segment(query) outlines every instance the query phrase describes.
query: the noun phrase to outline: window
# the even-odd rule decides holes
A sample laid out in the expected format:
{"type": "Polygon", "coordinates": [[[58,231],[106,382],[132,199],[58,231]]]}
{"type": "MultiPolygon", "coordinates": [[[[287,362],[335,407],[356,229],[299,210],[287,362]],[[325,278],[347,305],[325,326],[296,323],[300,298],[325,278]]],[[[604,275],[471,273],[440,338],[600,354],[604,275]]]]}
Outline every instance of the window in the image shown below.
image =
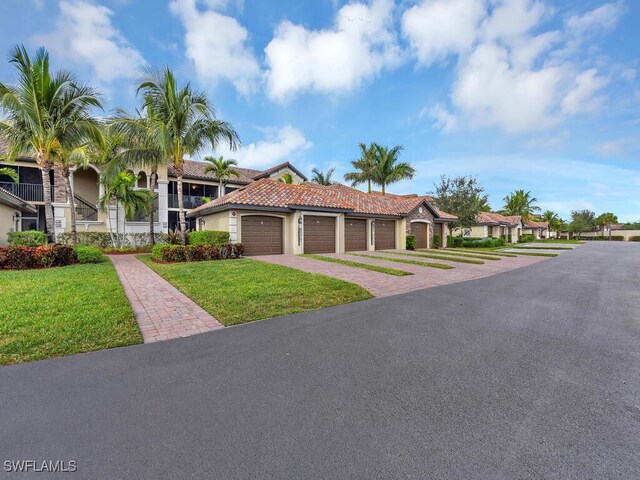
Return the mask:
{"type": "Polygon", "coordinates": [[[471,229],[466,228],[468,229],[464,229],[463,236],[466,237],[471,237],[471,229]]]}
{"type": "Polygon", "coordinates": [[[484,228],[483,237],[485,237],[485,238],[489,236],[489,227],[485,225],[484,228]]]}

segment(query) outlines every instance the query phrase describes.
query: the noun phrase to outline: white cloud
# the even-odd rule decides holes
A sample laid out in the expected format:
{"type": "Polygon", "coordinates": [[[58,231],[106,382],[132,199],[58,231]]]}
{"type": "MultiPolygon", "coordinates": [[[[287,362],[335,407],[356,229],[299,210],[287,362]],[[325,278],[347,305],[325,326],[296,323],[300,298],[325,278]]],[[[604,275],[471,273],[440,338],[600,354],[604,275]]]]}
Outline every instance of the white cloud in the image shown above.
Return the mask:
{"type": "Polygon", "coordinates": [[[624,5],[622,1],[612,3],[608,3],[587,12],[581,15],[572,15],[566,21],[566,25],[574,34],[582,34],[591,33],[596,29],[602,29],[609,30],[615,27],[617,23],[624,11],[624,5]]]}
{"type": "Polygon", "coordinates": [[[419,4],[415,5],[404,12],[402,16],[402,29],[416,55],[420,64],[427,66],[436,61],[441,60],[451,54],[460,54],[470,50],[476,38],[478,26],[485,14],[484,0],[426,0],[419,4]]]}
{"type": "Polygon", "coordinates": [[[285,161],[294,161],[296,156],[305,150],[311,147],[312,143],[306,139],[302,133],[291,125],[286,125],[278,129],[266,129],[266,139],[243,146],[239,151],[231,151],[227,148],[218,148],[215,154],[235,159],[241,167],[248,168],[264,169],[285,161]]]}
{"type": "Polygon", "coordinates": [[[170,5],[170,11],[181,20],[186,31],[184,39],[187,57],[194,63],[197,74],[201,80],[215,84],[222,79],[231,82],[240,93],[246,94],[252,91],[260,74],[260,67],[248,44],[248,31],[234,18],[220,13],[213,8],[225,8],[228,2],[217,0],[206,0],[204,11],[200,9],[197,0],[171,0],[170,5]]]}
{"type": "MultiPolygon", "coordinates": [[[[589,29],[612,28],[623,11],[622,3],[610,3],[580,15],[574,15],[565,20],[563,30],[545,29],[547,20],[553,18],[554,10],[541,0],[424,0],[419,4],[406,10],[402,18],[403,33],[409,40],[413,53],[419,64],[426,65],[452,57],[458,60],[448,106],[440,104],[423,109],[433,119],[435,127],[446,131],[463,128],[497,127],[511,133],[532,132],[560,125],[568,116],[597,111],[604,101],[601,91],[610,79],[594,68],[584,68],[575,47],[584,44],[589,29]]],[[[607,67],[606,63],[599,65],[601,69],[607,67]]]]}
{"type": "Polygon", "coordinates": [[[266,59],[268,69],[265,75],[269,97],[278,101],[284,101],[296,94],[306,90],[324,93],[336,93],[348,91],[356,87],[366,80],[376,76],[385,68],[392,68],[400,63],[400,51],[392,25],[393,0],[372,0],[371,4],[354,3],[343,6],[337,13],[333,28],[324,30],[310,30],[285,20],[277,27],[274,37],[265,49],[266,59]]]}
{"type": "Polygon", "coordinates": [[[596,95],[609,81],[605,78],[601,77],[597,75],[597,70],[591,69],[581,74],[576,78],[574,87],[564,98],[562,102],[562,112],[568,114],[573,114],[593,112],[599,108],[603,102],[603,98],[596,95]]]}
{"type": "Polygon", "coordinates": [[[97,81],[102,82],[108,82],[118,77],[131,75],[144,61],[140,52],[130,45],[118,29],[113,26],[112,21],[113,11],[106,7],[82,0],[64,0],[59,3],[60,13],[55,22],[55,29],[51,33],[34,36],[33,41],[45,45],[59,56],[77,64],[88,64],[92,69],[97,81]]]}

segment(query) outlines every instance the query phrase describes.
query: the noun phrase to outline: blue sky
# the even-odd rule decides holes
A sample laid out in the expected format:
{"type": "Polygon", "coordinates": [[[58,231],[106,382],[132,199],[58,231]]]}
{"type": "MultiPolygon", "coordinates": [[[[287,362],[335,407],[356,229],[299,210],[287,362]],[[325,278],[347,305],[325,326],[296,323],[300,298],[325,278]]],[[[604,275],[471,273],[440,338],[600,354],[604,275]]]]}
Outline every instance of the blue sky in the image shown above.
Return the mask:
{"type": "MultiPolygon", "coordinates": [[[[242,167],[263,168],[288,159],[305,171],[334,167],[340,179],[358,153],[358,142],[373,142],[405,146],[401,158],[417,166],[417,177],[390,187],[394,193],[429,192],[440,175],[476,174],[489,195],[492,208],[501,208],[504,195],[517,188],[530,189],[543,209],[552,209],[567,218],[571,209],[590,208],[597,212],[612,211],[623,221],[640,220],[640,3],[634,0],[449,0],[342,2],[335,0],[304,2],[236,0],[4,0],[0,5],[0,49],[7,57],[12,44],[23,43],[32,50],[42,45],[50,50],[55,66],[68,68],[103,91],[107,108],[136,106],[132,77],[139,65],[171,66],[183,81],[189,80],[210,95],[220,117],[235,124],[244,146],[240,152],[216,151],[237,159],[242,167]]],[[[12,68],[5,62],[0,63],[0,77],[4,82],[13,79],[12,68]]]]}

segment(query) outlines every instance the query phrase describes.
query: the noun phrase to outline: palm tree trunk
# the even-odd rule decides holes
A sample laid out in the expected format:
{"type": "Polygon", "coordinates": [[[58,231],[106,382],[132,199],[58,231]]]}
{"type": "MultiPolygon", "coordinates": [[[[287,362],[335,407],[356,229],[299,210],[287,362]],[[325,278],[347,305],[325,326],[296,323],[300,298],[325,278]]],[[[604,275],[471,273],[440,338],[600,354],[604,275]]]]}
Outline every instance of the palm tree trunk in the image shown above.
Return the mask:
{"type": "Polygon", "coordinates": [[[382,195],[385,195],[385,183],[382,183],[381,186],[381,191],[382,195]]]}
{"type": "Polygon", "coordinates": [[[371,193],[371,180],[369,179],[367,180],[368,184],[368,193],[371,193]]]}
{"type": "Polygon", "coordinates": [[[174,170],[176,171],[177,181],[178,206],[179,210],[179,219],[182,242],[183,245],[186,245],[186,224],[184,207],[183,190],[183,168],[182,164],[175,166],[174,170]]]}
{"type": "Polygon", "coordinates": [[[39,167],[41,171],[43,188],[43,195],[45,215],[45,222],[47,233],[48,241],[54,243],[55,239],[54,218],[53,213],[51,193],[51,184],[49,175],[52,165],[39,155],[37,158],[39,167]]]}
{"type": "Polygon", "coordinates": [[[72,245],[77,245],[77,218],[75,204],[75,200],[71,185],[70,174],[69,170],[65,169],[63,172],[65,179],[66,188],[66,192],[68,200],[70,207],[71,227],[71,231],[72,245]]]}
{"type": "Polygon", "coordinates": [[[218,197],[222,197],[225,194],[224,189],[224,184],[222,179],[220,179],[219,184],[219,188],[218,197]]]}
{"type": "Polygon", "coordinates": [[[116,199],[116,205],[115,203],[116,211],[116,235],[117,245],[118,249],[121,245],[121,241],[119,235],[119,203],[116,199]]]}
{"type": "Polygon", "coordinates": [[[112,244],[113,247],[116,247],[116,242],[113,233],[110,213],[108,205],[106,210],[107,214],[107,224],[112,244]]]}
{"type": "MultiPolygon", "coordinates": [[[[155,199],[154,197],[152,206],[149,215],[149,219],[150,223],[149,225],[150,241],[151,245],[155,245],[155,235],[154,226],[155,218],[154,213],[155,199]]],[[[155,191],[157,182],[157,168],[153,166],[151,173],[151,182],[150,186],[152,195],[156,196],[155,195],[155,191]]]]}

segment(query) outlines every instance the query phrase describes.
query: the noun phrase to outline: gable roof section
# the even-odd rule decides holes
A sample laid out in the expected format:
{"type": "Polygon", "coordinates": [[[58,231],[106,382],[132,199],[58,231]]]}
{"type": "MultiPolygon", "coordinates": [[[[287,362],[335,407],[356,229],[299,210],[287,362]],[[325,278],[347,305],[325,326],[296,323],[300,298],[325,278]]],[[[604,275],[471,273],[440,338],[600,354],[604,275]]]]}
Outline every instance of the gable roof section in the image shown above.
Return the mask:
{"type": "Polygon", "coordinates": [[[19,210],[23,212],[36,213],[37,209],[32,205],[26,202],[17,196],[10,192],[0,187],[0,203],[5,205],[19,210]]]}
{"type": "Polygon", "coordinates": [[[548,228],[548,222],[540,222],[532,220],[528,220],[527,222],[524,222],[524,226],[528,228],[548,228]]]}
{"type": "Polygon", "coordinates": [[[492,225],[494,226],[499,225],[516,226],[519,222],[521,217],[517,216],[506,216],[496,213],[483,212],[479,212],[476,216],[476,220],[477,224],[482,225],[492,225]]]}
{"type": "MultiPolygon", "coordinates": [[[[183,178],[188,179],[193,179],[215,181],[219,180],[211,173],[205,173],[205,168],[210,165],[205,162],[190,160],[185,160],[183,178]]],[[[248,184],[254,177],[262,172],[258,170],[235,167],[233,168],[238,172],[239,176],[230,178],[228,183],[248,184]]],[[[168,171],[168,176],[176,177],[175,169],[171,163],[168,163],[167,167],[168,171]]]]}
{"type": "Polygon", "coordinates": [[[341,184],[326,186],[308,182],[296,185],[286,184],[270,178],[262,178],[244,187],[190,211],[187,216],[193,217],[224,209],[226,207],[242,206],[279,209],[310,208],[317,208],[331,210],[340,210],[355,214],[389,216],[402,216],[406,215],[420,204],[424,204],[433,210],[439,218],[448,219],[456,219],[452,216],[447,216],[440,217],[437,210],[423,197],[414,196],[410,197],[393,195],[372,195],[341,184]]]}
{"type": "Polygon", "coordinates": [[[306,176],[289,162],[284,162],[282,163],[263,171],[252,177],[253,180],[257,180],[261,178],[269,177],[270,175],[279,171],[280,170],[287,168],[293,171],[297,175],[305,181],[308,180],[306,176]]]}

